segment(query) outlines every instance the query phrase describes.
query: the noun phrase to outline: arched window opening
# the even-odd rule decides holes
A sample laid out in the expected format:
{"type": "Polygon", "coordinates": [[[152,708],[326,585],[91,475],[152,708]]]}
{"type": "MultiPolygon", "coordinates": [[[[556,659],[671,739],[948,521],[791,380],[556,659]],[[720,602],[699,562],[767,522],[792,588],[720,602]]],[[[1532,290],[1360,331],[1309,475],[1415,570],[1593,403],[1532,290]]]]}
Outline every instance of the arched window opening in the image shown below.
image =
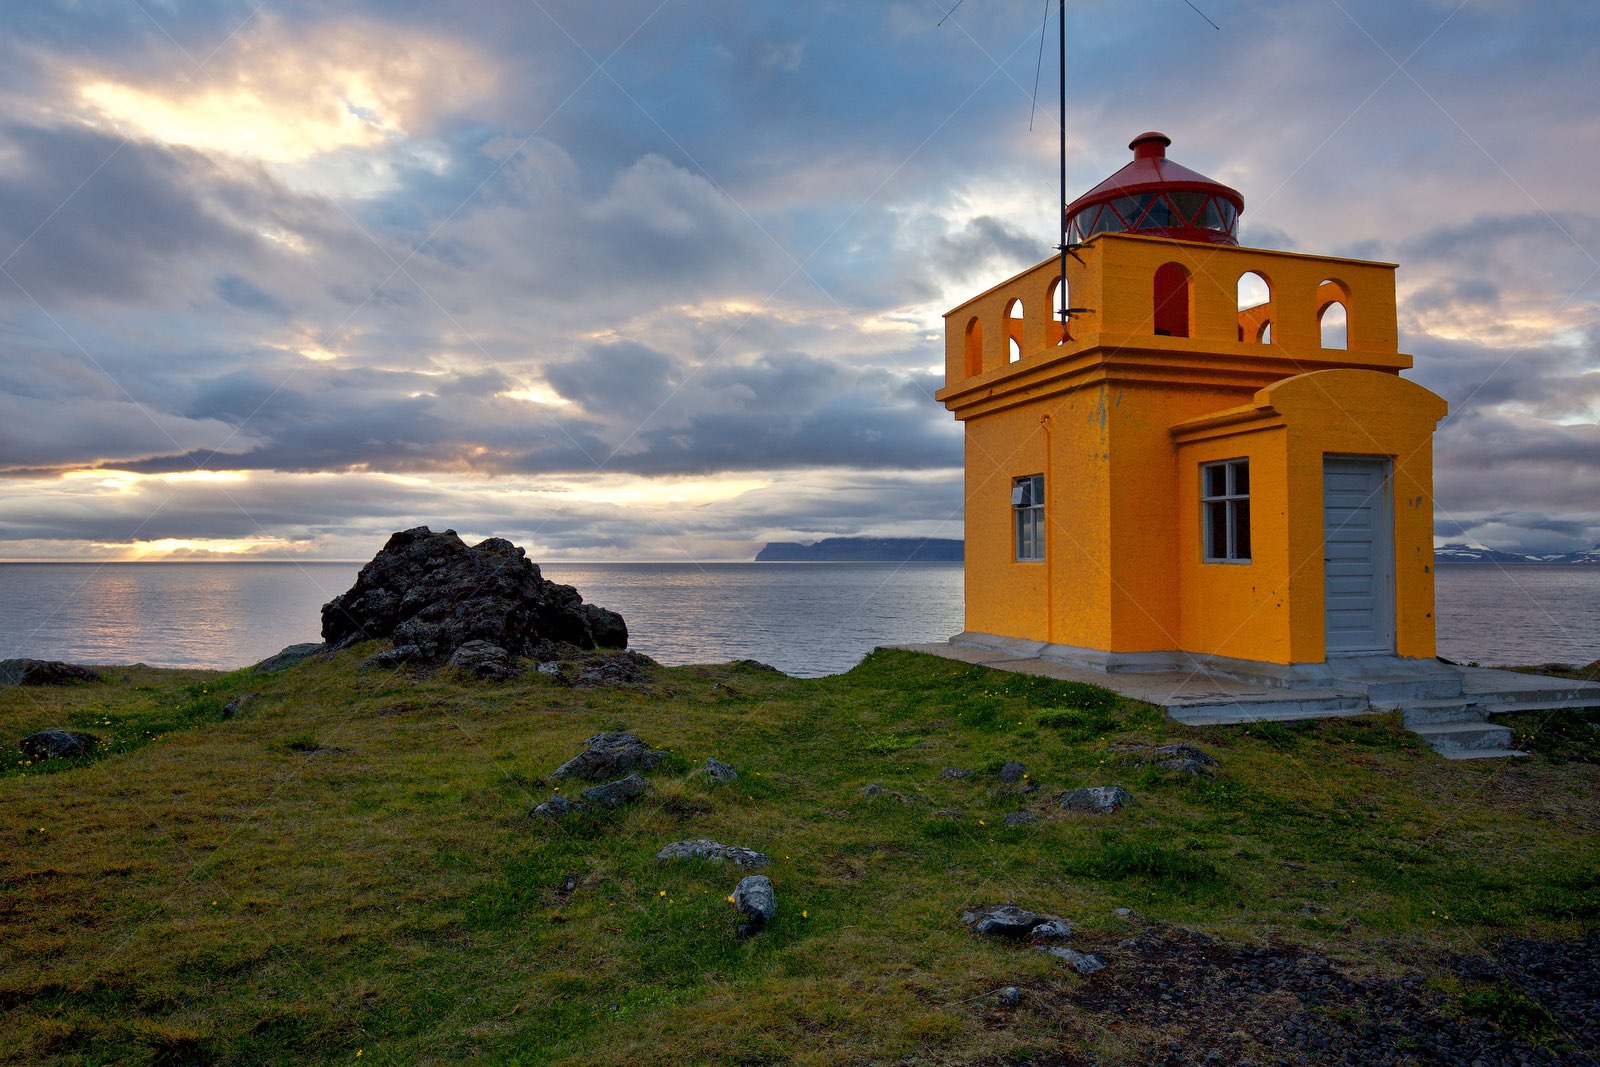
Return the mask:
{"type": "Polygon", "coordinates": [[[981,320],[975,316],[967,324],[964,339],[964,362],[967,377],[975,377],[983,372],[983,333],[981,320]]]}
{"type": "Polygon", "coordinates": [[[1342,302],[1334,301],[1323,307],[1319,319],[1321,345],[1323,349],[1343,350],[1348,348],[1348,322],[1346,309],[1342,302]]]}
{"type": "Polygon", "coordinates": [[[1021,358],[1025,324],[1025,312],[1021,298],[1014,298],[1007,303],[1005,313],[1006,334],[1008,341],[1008,362],[1015,363],[1021,358]]]}
{"type": "Polygon", "coordinates": [[[1238,340],[1256,343],[1267,343],[1264,331],[1272,313],[1272,296],[1270,284],[1263,274],[1253,271],[1241,275],[1237,281],[1238,340]]]}
{"type": "Polygon", "coordinates": [[[1062,310],[1070,305],[1070,291],[1067,283],[1059,276],[1050,283],[1046,299],[1048,315],[1051,323],[1049,337],[1054,345],[1060,345],[1070,339],[1070,323],[1064,321],[1062,310]]]}
{"type": "Polygon", "coordinates": [[[1162,336],[1189,337],[1190,299],[1190,273],[1183,267],[1175,263],[1167,263],[1158,268],[1153,278],[1153,317],[1154,333],[1162,336]]]}
{"type": "Polygon", "coordinates": [[[1266,320],[1262,325],[1258,339],[1260,344],[1269,345],[1272,343],[1272,326],[1270,320],[1266,320]]]}

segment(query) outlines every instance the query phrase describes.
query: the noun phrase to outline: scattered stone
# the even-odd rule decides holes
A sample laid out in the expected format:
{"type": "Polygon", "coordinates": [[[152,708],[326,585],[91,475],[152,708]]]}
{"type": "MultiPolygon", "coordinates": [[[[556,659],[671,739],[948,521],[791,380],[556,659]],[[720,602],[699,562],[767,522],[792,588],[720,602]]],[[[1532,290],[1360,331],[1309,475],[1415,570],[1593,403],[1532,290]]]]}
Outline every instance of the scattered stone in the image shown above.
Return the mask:
{"type": "Polygon", "coordinates": [[[650,787],[649,783],[637,774],[631,774],[624,778],[586,789],[581,794],[584,799],[613,810],[640,797],[649,791],[650,787]]]}
{"type": "Polygon", "coordinates": [[[670,843],[657,852],[657,861],[664,862],[676,859],[695,858],[719,861],[728,861],[747,869],[756,869],[770,865],[770,856],[746,847],[724,845],[712,840],[701,838],[670,843]]]}
{"type": "Polygon", "coordinates": [[[285,670],[306,660],[329,651],[329,646],[321,643],[300,643],[285,647],[281,651],[254,664],[252,669],[261,673],[275,673],[285,670]]]}
{"type": "Polygon", "coordinates": [[[548,675],[559,675],[561,671],[562,665],[559,661],[551,661],[538,662],[536,669],[538,673],[548,675]]]}
{"type": "Polygon", "coordinates": [[[1071,936],[1072,928],[1066,921],[1059,918],[1052,918],[1047,921],[1036,926],[1031,932],[1031,937],[1037,941],[1065,940],[1071,936]]]}
{"type": "Polygon", "coordinates": [[[637,770],[650,770],[661,762],[663,754],[631,733],[618,731],[597,734],[585,740],[585,749],[551,773],[552,778],[573,777],[590,781],[599,781],[637,770]]]}
{"type": "Polygon", "coordinates": [[[237,696],[225,704],[222,710],[222,719],[230,720],[247,710],[252,705],[261,698],[261,693],[245,693],[237,696]]]}
{"type": "Polygon", "coordinates": [[[964,816],[961,811],[953,809],[940,809],[932,812],[932,817],[955,820],[959,820],[964,816]]]}
{"type": "Polygon", "coordinates": [[[971,777],[973,773],[971,770],[962,769],[951,767],[945,767],[940,774],[940,779],[961,780],[971,777]]]}
{"type": "Polygon", "coordinates": [[[735,906],[745,918],[738,931],[740,937],[750,936],[761,931],[775,914],[777,906],[775,894],[770,878],[762,875],[751,875],[742,879],[736,887],[733,896],[735,906]]]}
{"type": "Polygon", "coordinates": [[[99,682],[103,679],[94,669],[58,661],[51,661],[26,658],[0,659],[0,684],[26,685],[30,686],[65,685],[80,682],[99,682]]]}
{"type": "Polygon", "coordinates": [[[1133,801],[1132,795],[1119,786],[1092,786],[1072,790],[1060,795],[1058,799],[1061,810],[1092,814],[1108,814],[1133,801]]]}
{"type": "Polygon", "coordinates": [[[413,645],[400,645],[380,652],[364,660],[358,667],[362,670],[394,670],[407,665],[420,662],[422,658],[420,649],[413,645]]]}
{"type": "Polygon", "coordinates": [[[1009,986],[999,990],[996,996],[997,1001],[1000,1006],[1007,1009],[1014,1009],[1020,1005],[1022,1000],[1022,993],[1017,987],[1009,986]]]}
{"type": "Polygon", "coordinates": [[[1037,822],[1037,815],[1028,811],[1018,811],[1005,814],[1003,819],[1005,826],[1012,828],[1022,825],[1031,824],[1037,822]]]}
{"type": "Polygon", "coordinates": [[[1130,919],[1133,917],[1133,913],[1131,909],[1124,907],[1117,907],[1113,913],[1120,918],[1125,919],[1130,919]]]}
{"type": "Polygon", "coordinates": [[[389,637],[398,645],[416,645],[423,663],[445,663],[454,651],[472,640],[483,640],[504,649],[511,657],[527,654],[542,640],[562,641],[590,650],[605,642],[626,641],[626,629],[620,617],[585,604],[576,589],[546,580],[522,549],[501,538],[491,538],[469,548],[452,530],[437,534],[424,526],[393,534],[380,552],[362,569],[353,587],[322,607],[322,637],[330,647],[344,647],[362,640],[389,637]]]}
{"type": "Polygon", "coordinates": [[[730,783],[737,779],[738,773],[735,768],[728,764],[714,758],[708,758],[703,769],[704,773],[714,781],[725,784],[730,783]]]}
{"type": "Polygon", "coordinates": [[[1214,767],[1219,766],[1219,760],[1195,746],[1183,742],[1158,746],[1130,745],[1114,746],[1112,751],[1122,753],[1125,760],[1135,766],[1153,765],[1159,768],[1188,774],[1198,777],[1210,777],[1214,767]]]}
{"type": "Polygon", "coordinates": [[[1023,763],[1013,760],[1007,760],[998,771],[998,776],[1002,782],[1013,783],[1021,781],[1027,774],[1027,768],[1023,763]]]}
{"type": "Polygon", "coordinates": [[[58,729],[46,729],[26,736],[19,743],[18,747],[26,759],[36,762],[52,759],[66,759],[79,758],[90,754],[98,739],[94,735],[58,729]]]}
{"type": "Polygon", "coordinates": [[[515,677],[518,673],[507,650],[502,647],[483,640],[473,640],[461,644],[451,655],[447,662],[448,666],[464,670],[482,680],[507,680],[515,677]]]}
{"type": "Polygon", "coordinates": [[[1062,946],[1047,947],[1039,946],[1040,950],[1045,951],[1067,963],[1078,974],[1087,976],[1104,969],[1108,965],[1098,956],[1091,953],[1082,953],[1070,948],[1062,946]]]}
{"type": "Polygon", "coordinates": [[[555,794],[549,800],[538,805],[532,810],[532,814],[552,819],[587,810],[587,805],[574,801],[560,794],[555,794]]]}
{"type": "Polygon", "coordinates": [[[1037,928],[1050,925],[1045,937],[1049,940],[1070,936],[1070,925],[1057,916],[1042,914],[1008,903],[1004,905],[969,908],[963,911],[962,919],[976,935],[1021,939],[1033,937],[1037,928]]]}

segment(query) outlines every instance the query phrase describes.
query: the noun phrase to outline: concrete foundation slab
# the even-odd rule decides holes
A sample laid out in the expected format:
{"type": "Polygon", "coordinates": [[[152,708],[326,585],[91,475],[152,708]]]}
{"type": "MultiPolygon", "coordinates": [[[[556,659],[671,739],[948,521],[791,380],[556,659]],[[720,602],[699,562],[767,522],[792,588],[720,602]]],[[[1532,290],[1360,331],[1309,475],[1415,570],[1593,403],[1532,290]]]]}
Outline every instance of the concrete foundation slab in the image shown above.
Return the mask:
{"type": "Polygon", "coordinates": [[[1124,656],[964,632],[947,642],[893,646],[1002,670],[1093,684],[1164,708],[1174,719],[1193,726],[1360,715],[1400,709],[1406,726],[1426,739],[1443,757],[1455,759],[1527,755],[1510,747],[1510,729],[1489,723],[1491,715],[1516,711],[1600,708],[1600,684],[1390,656],[1335,657],[1325,664],[1280,665],[1207,660],[1178,653],[1146,653],[1124,656]]]}

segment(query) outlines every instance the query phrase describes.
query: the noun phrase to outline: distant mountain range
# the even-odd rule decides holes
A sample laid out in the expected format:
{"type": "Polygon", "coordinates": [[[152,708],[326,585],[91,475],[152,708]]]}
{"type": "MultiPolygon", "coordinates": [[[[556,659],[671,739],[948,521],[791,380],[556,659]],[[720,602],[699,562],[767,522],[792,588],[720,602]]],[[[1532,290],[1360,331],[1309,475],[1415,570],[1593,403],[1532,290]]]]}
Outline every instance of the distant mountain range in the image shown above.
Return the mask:
{"type": "Polygon", "coordinates": [[[1434,554],[1435,561],[1442,563],[1509,563],[1600,564],[1600,546],[1587,550],[1564,553],[1525,554],[1499,551],[1476,545],[1456,543],[1435,547],[1434,554]]]}
{"type": "MultiPolygon", "coordinates": [[[[842,537],[824,539],[811,544],[772,542],[765,545],[755,557],[758,562],[809,562],[832,561],[881,562],[942,562],[963,560],[963,541],[955,539],[885,538],[842,537]]],[[[1464,543],[1454,543],[1437,547],[1433,555],[1438,563],[1553,564],[1600,564],[1600,546],[1587,550],[1564,553],[1527,554],[1501,551],[1464,543]]]]}
{"type": "Polygon", "coordinates": [[[823,539],[810,545],[791,542],[774,542],[766,544],[756,556],[756,562],[811,562],[834,561],[863,562],[937,562],[962,561],[964,557],[964,541],[956,539],[887,538],[844,537],[823,539]]]}

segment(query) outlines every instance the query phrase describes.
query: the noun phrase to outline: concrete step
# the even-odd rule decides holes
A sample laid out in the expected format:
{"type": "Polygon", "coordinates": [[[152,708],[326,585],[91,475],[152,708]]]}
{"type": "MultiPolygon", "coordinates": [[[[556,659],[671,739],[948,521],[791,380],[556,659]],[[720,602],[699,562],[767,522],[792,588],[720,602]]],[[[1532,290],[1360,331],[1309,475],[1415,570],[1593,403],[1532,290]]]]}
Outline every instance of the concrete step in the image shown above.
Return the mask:
{"type": "Polygon", "coordinates": [[[1447,759],[1472,759],[1530,755],[1511,747],[1512,733],[1509,728],[1486,722],[1447,722],[1411,727],[1413,731],[1423,738],[1434,750],[1447,759]]]}
{"type": "Polygon", "coordinates": [[[1419,701],[1430,701],[1462,697],[1463,691],[1460,675],[1431,675],[1422,677],[1406,676],[1363,678],[1359,680],[1373,706],[1389,709],[1404,707],[1419,701]]]}
{"type": "Polygon", "coordinates": [[[1280,697],[1264,699],[1221,699],[1170,700],[1165,705],[1170,716],[1190,726],[1219,725],[1266,721],[1286,721],[1371,714],[1373,710],[1365,699],[1347,694],[1308,695],[1283,693],[1280,697]]]}
{"type": "Polygon", "coordinates": [[[1490,710],[1475,702],[1459,697],[1452,699],[1413,701],[1405,703],[1401,708],[1404,725],[1413,729],[1425,726],[1455,723],[1480,723],[1488,721],[1490,710]]]}

